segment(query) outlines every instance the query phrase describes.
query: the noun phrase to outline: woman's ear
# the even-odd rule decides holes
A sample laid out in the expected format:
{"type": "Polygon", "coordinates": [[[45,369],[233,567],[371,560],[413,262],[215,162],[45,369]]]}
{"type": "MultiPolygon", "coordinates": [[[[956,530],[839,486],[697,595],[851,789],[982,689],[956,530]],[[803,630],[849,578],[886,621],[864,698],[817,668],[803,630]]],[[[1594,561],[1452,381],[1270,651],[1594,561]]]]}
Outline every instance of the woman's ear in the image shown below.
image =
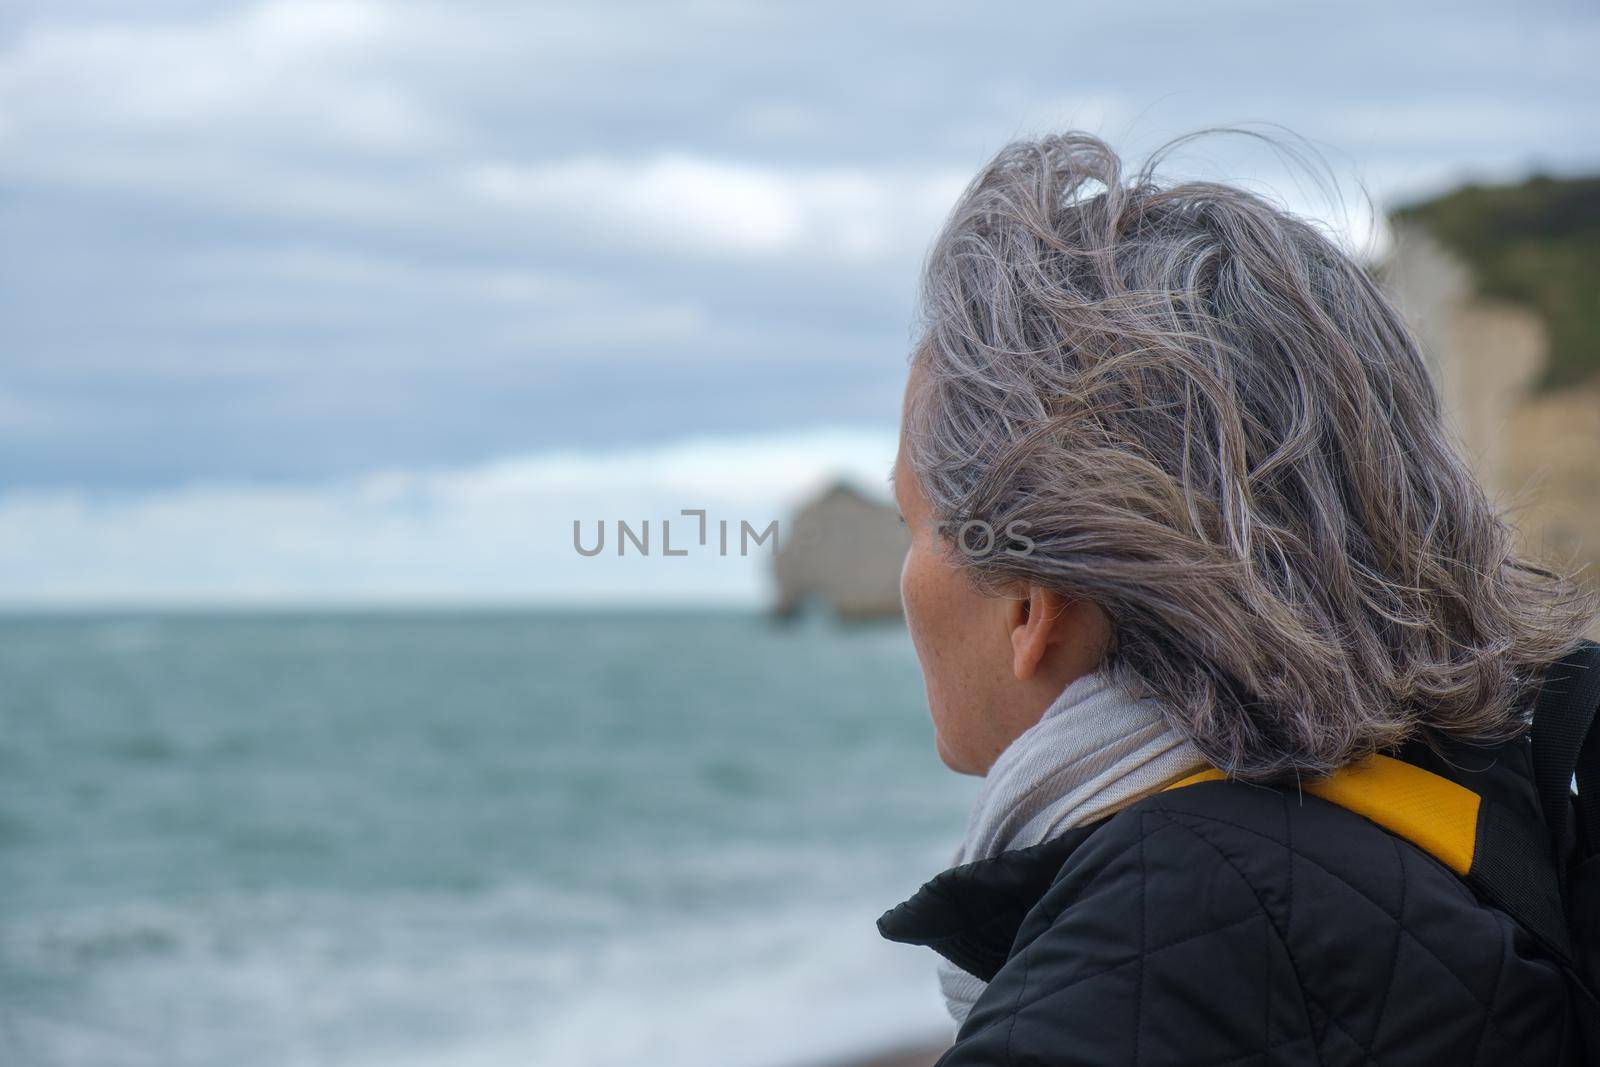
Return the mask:
{"type": "Polygon", "coordinates": [[[1068,609],[1070,603],[1066,597],[1047,588],[1031,585],[1021,590],[1021,595],[1009,601],[1008,622],[1013,653],[1013,672],[1018,681],[1030,681],[1046,661],[1053,647],[1063,644],[1071,627],[1068,609]]]}

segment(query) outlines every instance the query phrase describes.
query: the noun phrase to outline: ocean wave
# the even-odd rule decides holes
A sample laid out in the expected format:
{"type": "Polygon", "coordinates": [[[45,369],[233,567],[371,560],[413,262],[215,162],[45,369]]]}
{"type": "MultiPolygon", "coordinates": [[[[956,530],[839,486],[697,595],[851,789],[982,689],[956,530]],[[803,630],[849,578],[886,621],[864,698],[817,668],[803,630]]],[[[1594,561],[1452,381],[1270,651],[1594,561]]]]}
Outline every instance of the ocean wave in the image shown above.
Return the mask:
{"type": "Polygon", "coordinates": [[[0,928],[9,1033],[29,1062],[94,1062],[111,1067],[158,1062],[174,1067],[304,1062],[352,1067],[413,1064],[690,1067],[782,1067],[927,1035],[945,1025],[928,957],[878,940],[872,922],[884,900],[812,908],[792,903],[730,918],[706,917],[615,933],[625,918],[609,903],[543,886],[522,885],[474,895],[392,894],[364,898],[299,893],[245,894],[202,902],[126,905],[37,917],[0,928]]]}

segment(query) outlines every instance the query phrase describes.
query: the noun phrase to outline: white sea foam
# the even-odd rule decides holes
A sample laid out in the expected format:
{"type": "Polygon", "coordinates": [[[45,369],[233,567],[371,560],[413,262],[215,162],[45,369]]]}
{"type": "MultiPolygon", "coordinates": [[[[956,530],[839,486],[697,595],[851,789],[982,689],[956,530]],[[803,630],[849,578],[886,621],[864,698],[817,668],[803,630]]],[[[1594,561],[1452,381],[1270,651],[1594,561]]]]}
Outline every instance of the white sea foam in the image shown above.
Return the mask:
{"type": "Polygon", "coordinates": [[[471,898],[394,895],[368,900],[312,895],[235,897],[198,907],[135,905],[45,916],[4,928],[3,956],[37,974],[93,966],[90,995],[67,1015],[36,996],[10,1007],[5,1027],[12,1051],[40,1064],[93,1062],[107,1067],[290,1064],[506,1067],[512,1065],[706,1067],[789,1067],[926,1037],[947,1027],[927,952],[879,941],[872,924],[879,902],[821,908],[793,905],[731,918],[631,928],[621,935],[561,937],[550,921],[556,913],[615,921],[611,906],[520,886],[471,898]]]}

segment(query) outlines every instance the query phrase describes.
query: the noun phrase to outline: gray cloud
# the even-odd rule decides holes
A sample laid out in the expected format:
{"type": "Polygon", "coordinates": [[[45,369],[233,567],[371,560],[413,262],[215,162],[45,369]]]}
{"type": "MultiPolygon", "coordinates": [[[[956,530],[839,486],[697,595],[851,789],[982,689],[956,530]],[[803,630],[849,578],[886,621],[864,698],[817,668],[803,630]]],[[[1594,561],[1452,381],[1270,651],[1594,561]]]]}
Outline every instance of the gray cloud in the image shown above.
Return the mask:
{"type": "MultiPolygon", "coordinates": [[[[25,1],[0,14],[0,486],[154,486],[204,479],[316,480],[388,467],[470,463],[510,453],[838,423],[892,422],[919,256],[959,182],[1007,137],[1072,122],[1095,128],[1136,155],[1170,134],[1213,123],[1271,119],[1319,141],[1342,181],[1364,180],[1381,200],[1411,195],[1460,178],[1594,166],[1600,25],[1591,5],[1324,5],[1305,13],[1272,4],[1021,5],[942,13],[927,5],[586,4],[323,2],[236,4],[25,1]]],[[[1274,156],[1242,140],[1202,145],[1185,164],[1228,177],[1252,177],[1299,203],[1274,156]]]]}

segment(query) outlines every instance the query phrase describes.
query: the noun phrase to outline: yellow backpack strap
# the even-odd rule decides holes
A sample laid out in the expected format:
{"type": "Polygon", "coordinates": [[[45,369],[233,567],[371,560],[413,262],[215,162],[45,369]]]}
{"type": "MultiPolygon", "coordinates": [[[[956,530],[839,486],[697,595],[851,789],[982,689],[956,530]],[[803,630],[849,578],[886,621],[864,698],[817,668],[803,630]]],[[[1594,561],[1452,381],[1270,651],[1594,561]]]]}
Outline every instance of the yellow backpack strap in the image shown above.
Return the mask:
{"type": "MultiPolygon", "coordinates": [[[[1327,778],[1306,783],[1303,790],[1359,814],[1429,853],[1458,875],[1464,878],[1471,869],[1476,847],[1480,796],[1459,784],[1398,759],[1377,755],[1340,770],[1327,778]]],[[[1166,787],[1170,790],[1225,777],[1221,771],[1208,768],[1166,787]]]]}

